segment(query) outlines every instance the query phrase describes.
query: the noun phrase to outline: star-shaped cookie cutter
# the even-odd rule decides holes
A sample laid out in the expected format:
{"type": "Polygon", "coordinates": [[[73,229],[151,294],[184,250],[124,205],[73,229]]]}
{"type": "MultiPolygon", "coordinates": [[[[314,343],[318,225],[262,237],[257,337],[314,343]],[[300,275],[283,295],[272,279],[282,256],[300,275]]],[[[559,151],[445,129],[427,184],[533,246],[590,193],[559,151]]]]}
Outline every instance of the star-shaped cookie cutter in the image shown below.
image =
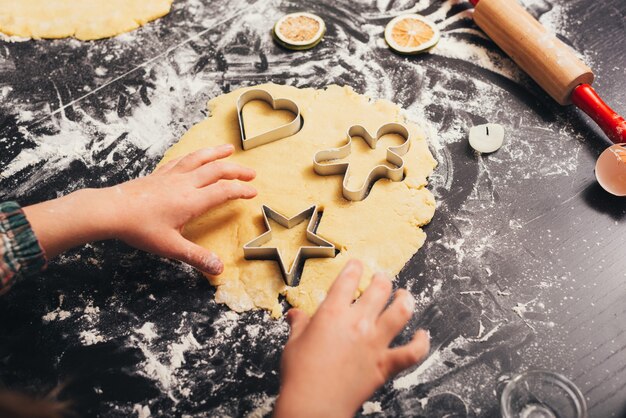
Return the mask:
{"type": "Polygon", "coordinates": [[[262,209],[265,224],[267,231],[258,237],[250,241],[243,246],[244,258],[252,260],[274,260],[278,262],[286,284],[289,286],[297,286],[296,279],[299,279],[301,271],[304,266],[304,261],[309,258],[333,258],[336,254],[334,245],[316,234],[316,230],[319,223],[320,214],[317,206],[314,205],[294,216],[290,218],[286,217],[263,204],[262,209]],[[287,266],[278,247],[263,247],[263,245],[272,239],[272,231],[269,219],[273,220],[284,227],[289,229],[310,218],[306,231],[306,236],[307,240],[316,245],[310,246],[301,246],[298,250],[295,258],[291,266],[287,266]]]}
{"type": "Polygon", "coordinates": [[[298,105],[292,100],[284,98],[275,99],[268,91],[261,89],[251,89],[241,94],[237,101],[237,111],[240,130],[242,149],[247,150],[294,135],[299,132],[302,126],[302,119],[298,105]],[[271,105],[274,110],[287,110],[295,114],[293,121],[258,135],[248,138],[246,136],[242,111],[245,104],[255,100],[261,100],[266,102],[271,105]]]}
{"type": "Polygon", "coordinates": [[[348,129],[347,136],[348,140],[347,144],[341,147],[317,152],[314,157],[314,170],[317,174],[325,176],[329,175],[344,174],[342,186],[342,193],[345,199],[352,201],[360,201],[364,199],[375,182],[382,178],[387,178],[393,181],[402,181],[404,177],[404,161],[402,156],[406,154],[410,147],[410,133],[404,125],[399,123],[388,123],[381,126],[374,137],[361,125],[353,125],[348,129]],[[349,156],[351,152],[352,138],[356,136],[363,138],[371,149],[375,149],[378,141],[381,137],[388,134],[400,134],[405,140],[401,145],[387,148],[386,161],[394,165],[393,168],[383,164],[377,165],[371,170],[361,188],[354,190],[348,187],[348,176],[349,162],[332,162],[344,159],[349,156]]]}

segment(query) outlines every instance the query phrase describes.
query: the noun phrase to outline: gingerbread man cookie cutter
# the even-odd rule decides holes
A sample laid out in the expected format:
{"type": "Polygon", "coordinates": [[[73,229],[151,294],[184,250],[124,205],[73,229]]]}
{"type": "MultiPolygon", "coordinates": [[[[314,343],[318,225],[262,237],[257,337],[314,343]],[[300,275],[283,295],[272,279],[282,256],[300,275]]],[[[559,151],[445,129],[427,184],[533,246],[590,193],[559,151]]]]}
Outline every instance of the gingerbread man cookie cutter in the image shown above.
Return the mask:
{"type": "Polygon", "coordinates": [[[278,262],[285,282],[289,286],[297,286],[301,272],[304,267],[304,261],[309,258],[333,258],[336,254],[336,248],[333,244],[319,236],[316,231],[320,218],[320,211],[316,205],[311,206],[293,217],[288,218],[263,204],[262,209],[265,224],[267,231],[258,237],[250,241],[243,246],[244,258],[251,260],[273,260],[278,262]],[[282,226],[289,229],[310,218],[306,231],[306,239],[314,245],[308,246],[301,246],[298,250],[291,266],[286,265],[278,247],[266,247],[262,246],[272,239],[272,231],[269,219],[273,220],[282,226]]]}
{"type": "Polygon", "coordinates": [[[342,186],[342,193],[345,199],[352,201],[360,201],[364,199],[375,182],[382,178],[387,178],[393,181],[402,181],[404,177],[404,161],[402,156],[406,154],[410,147],[410,133],[404,125],[399,123],[388,123],[381,126],[374,137],[362,125],[354,125],[349,128],[347,133],[348,143],[341,147],[317,152],[314,157],[314,171],[321,176],[344,174],[342,186]],[[348,185],[348,178],[349,162],[336,162],[348,157],[351,153],[352,138],[356,136],[364,139],[371,149],[375,149],[378,141],[381,137],[388,134],[397,134],[403,137],[404,141],[401,145],[387,148],[386,161],[396,167],[391,167],[381,164],[374,167],[369,173],[361,188],[351,189],[348,185]]]}
{"type": "Polygon", "coordinates": [[[243,150],[249,150],[293,135],[300,131],[302,127],[302,119],[299,107],[294,101],[286,98],[281,98],[275,99],[268,91],[261,89],[252,89],[246,91],[240,95],[237,101],[237,111],[241,137],[241,142],[243,150]],[[274,110],[286,110],[291,112],[296,116],[292,121],[276,128],[252,137],[247,137],[245,131],[244,120],[242,111],[244,106],[248,103],[255,100],[261,100],[271,105],[274,110]]]}

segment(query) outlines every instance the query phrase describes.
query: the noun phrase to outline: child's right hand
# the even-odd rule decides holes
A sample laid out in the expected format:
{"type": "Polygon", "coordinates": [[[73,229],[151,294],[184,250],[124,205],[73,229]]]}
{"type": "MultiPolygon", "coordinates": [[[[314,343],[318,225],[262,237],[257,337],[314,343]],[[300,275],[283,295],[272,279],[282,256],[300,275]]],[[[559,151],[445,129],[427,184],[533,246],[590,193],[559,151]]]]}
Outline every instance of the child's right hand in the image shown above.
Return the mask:
{"type": "Polygon", "coordinates": [[[428,354],[430,348],[428,332],[419,329],[410,342],[402,346],[390,348],[390,343],[402,330],[413,314],[414,299],[404,288],[397,291],[393,302],[385,309],[392,287],[390,280],[382,274],[375,275],[370,286],[356,303],[351,303],[363,271],[359,261],[350,261],[335,281],[326,298],[312,318],[295,309],[290,310],[287,318],[291,326],[291,334],[283,354],[281,372],[281,388],[274,412],[274,418],[299,417],[352,417],[364,402],[391,377],[423,360],[428,354]]]}
{"type": "Polygon", "coordinates": [[[110,225],[113,236],[139,249],[185,262],[202,271],[214,275],[222,273],[224,266],[217,254],[186,239],[181,232],[187,222],[230,200],[251,199],[257,195],[257,191],[247,183],[255,178],[256,174],[253,169],[223,160],[234,152],[232,144],[210,148],[204,148],[165,164],[150,175],[126,182],[112,188],[106,189],[111,200],[117,203],[118,209],[116,218],[110,225]]]}
{"type": "Polygon", "coordinates": [[[184,225],[190,220],[229,200],[250,199],[256,196],[257,192],[248,182],[254,179],[256,174],[254,170],[223,160],[234,152],[232,144],[202,149],[165,164],[150,175],[125,182],[116,186],[102,189],[83,189],[62,197],[24,208],[24,212],[49,259],[68,249],[88,242],[115,238],[120,239],[137,248],[163,256],[180,260],[210,274],[217,275],[223,271],[223,264],[217,254],[186,239],[181,233],[184,225]]]}

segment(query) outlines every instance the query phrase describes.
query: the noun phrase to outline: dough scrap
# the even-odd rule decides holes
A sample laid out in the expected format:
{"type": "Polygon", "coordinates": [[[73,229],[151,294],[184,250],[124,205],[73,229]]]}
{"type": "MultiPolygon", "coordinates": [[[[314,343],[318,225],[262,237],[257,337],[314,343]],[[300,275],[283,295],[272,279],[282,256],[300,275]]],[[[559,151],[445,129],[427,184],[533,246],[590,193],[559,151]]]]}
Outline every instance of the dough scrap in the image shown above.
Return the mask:
{"type": "MultiPolygon", "coordinates": [[[[283,315],[278,295],[284,295],[291,305],[312,314],[326,295],[327,290],[347,260],[354,258],[362,259],[366,270],[358,291],[366,289],[373,272],[382,270],[394,277],[423,244],[426,236],[420,227],[432,220],[435,209],[434,197],[425,187],[436,163],[429,150],[425,135],[417,125],[406,123],[411,135],[411,148],[405,156],[406,178],[401,182],[382,180],[377,181],[364,201],[356,202],[344,201],[341,192],[342,176],[319,176],[312,170],[313,155],[318,151],[345,144],[347,128],[360,123],[373,133],[386,122],[405,122],[397,105],[384,100],[375,101],[354,92],[351,88],[332,85],[323,90],[266,84],[258,87],[266,89],[276,98],[287,97],[299,104],[304,121],[303,129],[293,136],[246,151],[241,149],[235,101],[245,88],[212,99],[209,103],[210,116],[190,129],[179,141],[166,152],[160,164],[201,148],[227,143],[233,144],[236,150],[230,161],[255,168],[258,176],[252,183],[260,193],[254,200],[229,202],[185,225],[184,235],[193,241],[218,253],[226,266],[221,276],[206,276],[216,288],[216,300],[239,312],[254,309],[267,309],[274,318],[283,315]],[[333,243],[341,252],[334,258],[310,259],[306,261],[299,286],[291,288],[285,285],[276,261],[244,260],[242,246],[265,231],[261,209],[263,203],[289,217],[314,204],[322,208],[323,214],[317,231],[319,235],[333,243]]],[[[254,101],[243,107],[244,123],[266,129],[287,122],[294,117],[288,112],[277,112],[260,102],[254,101]]],[[[358,166],[353,173],[365,173],[355,155],[351,163],[358,166]]],[[[381,138],[388,147],[394,138],[381,138]]],[[[353,147],[353,154],[368,147],[353,147]]],[[[384,148],[377,149],[380,155],[384,156],[384,148]]],[[[285,250],[293,252],[298,248],[294,246],[285,250]]],[[[371,164],[371,159],[363,158],[364,162],[371,164]]]]}
{"type": "Polygon", "coordinates": [[[169,13],[173,0],[0,0],[0,32],[10,36],[37,38],[57,38],[74,37],[80,40],[92,40],[115,36],[122,33],[131,31],[149,22],[169,13]]]}

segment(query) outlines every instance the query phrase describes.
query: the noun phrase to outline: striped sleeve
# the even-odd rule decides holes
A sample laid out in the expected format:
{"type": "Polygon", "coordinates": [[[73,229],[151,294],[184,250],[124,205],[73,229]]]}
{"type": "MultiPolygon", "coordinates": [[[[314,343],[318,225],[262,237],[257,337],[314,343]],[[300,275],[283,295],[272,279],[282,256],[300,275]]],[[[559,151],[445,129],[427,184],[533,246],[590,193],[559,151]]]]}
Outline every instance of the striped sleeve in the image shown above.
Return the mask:
{"type": "Polygon", "coordinates": [[[0,204],[0,293],[6,292],[15,281],[21,277],[32,275],[44,270],[47,264],[45,254],[21,208],[16,202],[5,202],[0,204]]]}

